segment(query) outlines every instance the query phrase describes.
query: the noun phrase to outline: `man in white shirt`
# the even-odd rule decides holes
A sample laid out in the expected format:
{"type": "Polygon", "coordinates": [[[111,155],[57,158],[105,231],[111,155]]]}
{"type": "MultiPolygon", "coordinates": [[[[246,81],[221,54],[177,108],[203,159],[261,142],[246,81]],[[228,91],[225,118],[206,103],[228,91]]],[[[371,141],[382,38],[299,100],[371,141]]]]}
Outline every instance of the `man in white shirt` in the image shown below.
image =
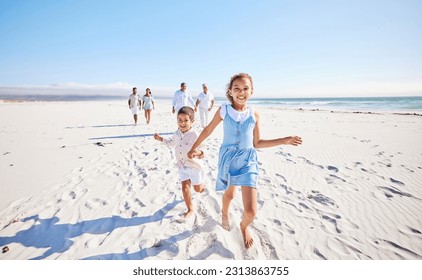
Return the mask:
{"type": "Polygon", "coordinates": [[[195,103],[191,95],[187,90],[187,86],[185,82],[181,83],[181,89],[176,91],[174,94],[172,105],[172,113],[177,113],[182,106],[187,106],[192,108],[193,110],[195,106],[195,103]]]}
{"type": "Polygon", "coordinates": [[[206,84],[205,83],[201,86],[203,87],[203,92],[200,93],[197,98],[195,106],[195,112],[199,106],[199,111],[201,123],[201,125],[204,129],[208,124],[208,116],[214,105],[214,98],[212,94],[208,92],[208,88],[206,84]]]}
{"type": "Polygon", "coordinates": [[[139,97],[137,94],[137,88],[135,87],[133,87],[133,93],[129,96],[128,100],[128,104],[129,108],[132,112],[134,120],[135,125],[137,125],[137,116],[140,110],[141,106],[141,100],[140,102],[139,97]]]}

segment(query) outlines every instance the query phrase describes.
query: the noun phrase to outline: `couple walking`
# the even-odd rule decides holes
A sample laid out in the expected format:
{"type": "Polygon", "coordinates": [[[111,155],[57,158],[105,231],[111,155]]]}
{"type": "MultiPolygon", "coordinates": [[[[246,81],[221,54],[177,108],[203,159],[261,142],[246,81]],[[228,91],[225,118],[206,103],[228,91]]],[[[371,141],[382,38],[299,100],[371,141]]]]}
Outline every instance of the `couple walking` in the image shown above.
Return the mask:
{"type": "Polygon", "coordinates": [[[151,119],[151,111],[156,108],[155,107],[155,106],[151,91],[148,87],[146,90],[145,96],[144,94],[140,100],[139,95],[137,95],[137,88],[133,86],[132,92],[133,93],[129,96],[128,103],[129,108],[132,112],[134,120],[134,124],[137,125],[138,119],[138,115],[141,110],[144,109],[145,115],[146,123],[149,124],[151,119]]]}
{"type": "Polygon", "coordinates": [[[203,91],[200,93],[195,102],[191,95],[187,90],[187,86],[185,82],[182,82],[179,90],[174,93],[172,105],[172,112],[177,113],[183,106],[187,106],[192,108],[196,113],[199,107],[199,112],[201,123],[202,128],[205,128],[208,124],[208,116],[214,105],[214,96],[208,92],[208,88],[206,84],[202,84],[203,91]]]}

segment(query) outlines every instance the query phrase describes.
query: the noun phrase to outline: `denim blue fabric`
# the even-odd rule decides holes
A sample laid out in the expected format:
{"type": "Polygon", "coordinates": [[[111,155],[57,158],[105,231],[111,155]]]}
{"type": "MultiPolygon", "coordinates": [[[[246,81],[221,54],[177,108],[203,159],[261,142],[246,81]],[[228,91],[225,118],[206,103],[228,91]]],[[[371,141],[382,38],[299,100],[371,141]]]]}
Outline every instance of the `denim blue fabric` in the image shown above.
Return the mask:
{"type": "MultiPolygon", "coordinates": [[[[228,113],[228,108],[226,107],[226,114],[223,121],[224,131],[223,142],[220,148],[218,164],[218,175],[216,185],[216,191],[226,190],[230,186],[245,186],[256,187],[259,173],[257,155],[256,149],[253,146],[253,132],[256,122],[252,114],[245,120],[241,123],[232,119],[228,113]]],[[[229,105],[222,105],[225,106],[231,106],[229,105]]]]}

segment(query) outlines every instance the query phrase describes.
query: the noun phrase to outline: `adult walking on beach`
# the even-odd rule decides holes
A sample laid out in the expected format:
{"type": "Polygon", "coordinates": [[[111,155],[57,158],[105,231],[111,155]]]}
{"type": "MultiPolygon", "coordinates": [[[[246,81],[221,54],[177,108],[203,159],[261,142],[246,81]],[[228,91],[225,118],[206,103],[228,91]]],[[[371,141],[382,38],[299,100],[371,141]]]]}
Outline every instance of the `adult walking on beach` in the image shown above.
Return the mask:
{"type": "Polygon", "coordinates": [[[137,117],[138,114],[140,110],[141,104],[141,100],[140,102],[139,97],[137,94],[137,88],[135,87],[133,87],[132,92],[133,93],[129,96],[128,103],[129,108],[132,112],[134,120],[134,124],[137,125],[138,118],[137,117]]]}
{"type": "Polygon", "coordinates": [[[182,106],[187,106],[192,108],[193,110],[195,107],[195,103],[191,95],[187,90],[187,85],[184,81],[180,84],[181,89],[176,91],[173,98],[172,105],[172,112],[173,114],[178,112],[180,108],[184,107],[182,106]]]}
{"type": "Polygon", "coordinates": [[[155,110],[155,106],[151,91],[149,88],[146,88],[146,92],[144,96],[142,98],[142,109],[144,109],[146,121],[147,124],[151,123],[150,122],[151,116],[151,112],[154,108],[155,110]]]}
{"type": "Polygon", "coordinates": [[[208,92],[208,88],[206,84],[204,83],[203,85],[202,83],[203,91],[198,95],[195,106],[195,110],[196,112],[199,106],[199,111],[202,129],[208,125],[208,114],[212,109],[214,105],[214,98],[212,94],[208,92]]]}

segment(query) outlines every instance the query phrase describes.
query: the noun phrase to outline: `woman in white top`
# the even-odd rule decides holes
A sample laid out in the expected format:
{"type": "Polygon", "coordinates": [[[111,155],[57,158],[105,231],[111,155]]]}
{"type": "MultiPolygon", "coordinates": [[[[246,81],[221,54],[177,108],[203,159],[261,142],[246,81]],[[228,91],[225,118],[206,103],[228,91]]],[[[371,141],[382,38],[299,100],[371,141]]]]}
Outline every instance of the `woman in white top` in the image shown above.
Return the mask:
{"type": "Polygon", "coordinates": [[[155,105],[153,99],[151,91],[149,88],[146,88],[146,92],[144,96],[142,98],[142,108],[144,109],[145,113],[146,123],[149,124],[151,119],[151,112],[154,108],[155,110],[155,105]]]}

